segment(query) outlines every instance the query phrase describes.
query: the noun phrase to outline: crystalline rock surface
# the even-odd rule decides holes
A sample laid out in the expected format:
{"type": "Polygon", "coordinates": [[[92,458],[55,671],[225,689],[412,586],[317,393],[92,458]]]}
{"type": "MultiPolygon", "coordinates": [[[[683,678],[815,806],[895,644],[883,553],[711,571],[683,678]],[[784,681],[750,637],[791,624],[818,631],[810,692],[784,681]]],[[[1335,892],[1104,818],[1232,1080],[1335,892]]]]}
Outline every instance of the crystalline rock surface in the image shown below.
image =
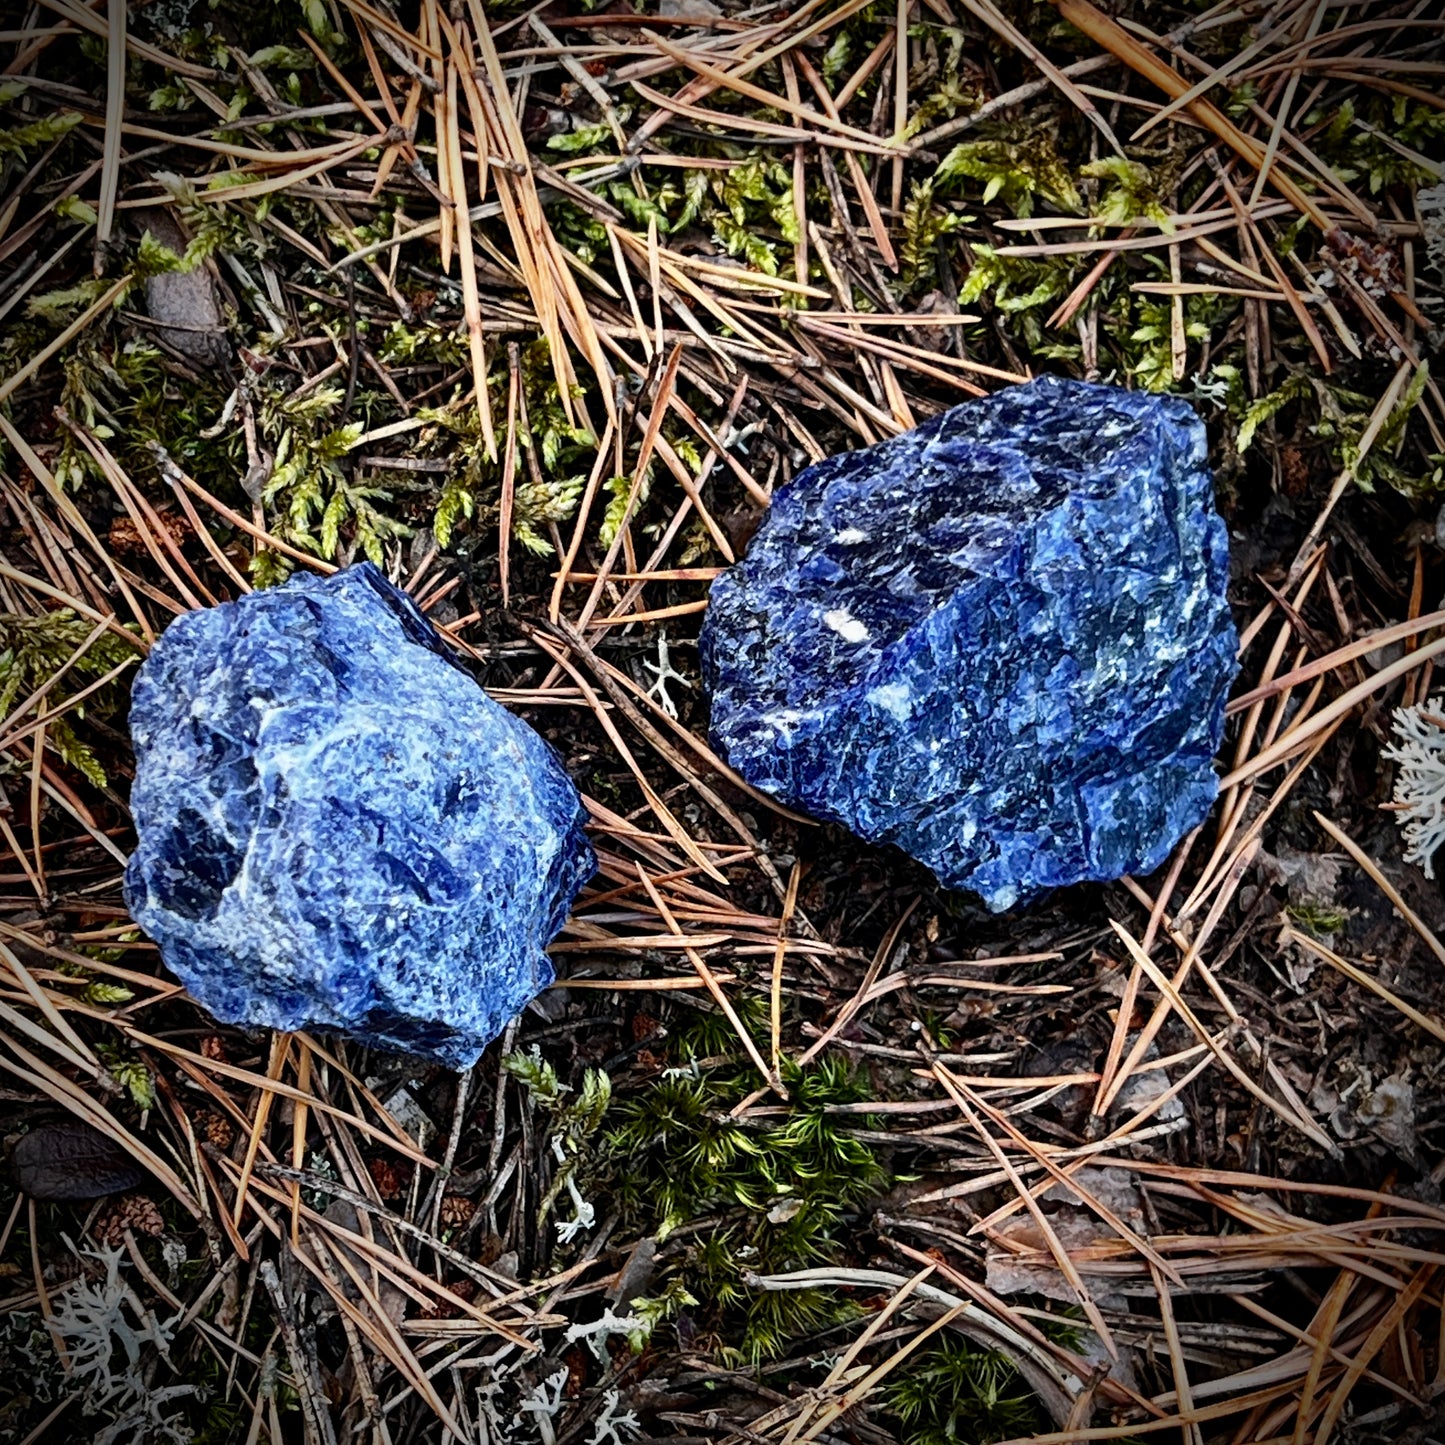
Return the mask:
{"type": "Polygon", "coordinates": [[[900,849],[932,868],[944,885],[974,890],[997,912],[1063,885],[1151,871],[1206,814],[1218,790],[1212,760],[1222,740],[1224,699],[1236,671],[1236,634],[1226,602],[1227,534],[1214,509],[1203,426],[1182,400],[1046,377],[955,408],[890,441],[813,464],[779,491],[745,558],[714,581],[700,645],[716,748],[747,780],[790,806],[900,849]]]}
{"type": "Polygon", "coordinates": [[[239,1024],[339,1032],[365,1043],[465,1068],[554,976],[545,948],[595,867],[578,793],[545,740],[490,699],[450,657],[428,621],[373,565],[364,562],[324,579],[300,575],[283,586],[178,618],[157,642],[136,678],[130,719],[138,764],[131,802],[140,841],[126,871],[126,898],[134,919],[157,941],[166,964],[217,1018],[239,1024]]]}

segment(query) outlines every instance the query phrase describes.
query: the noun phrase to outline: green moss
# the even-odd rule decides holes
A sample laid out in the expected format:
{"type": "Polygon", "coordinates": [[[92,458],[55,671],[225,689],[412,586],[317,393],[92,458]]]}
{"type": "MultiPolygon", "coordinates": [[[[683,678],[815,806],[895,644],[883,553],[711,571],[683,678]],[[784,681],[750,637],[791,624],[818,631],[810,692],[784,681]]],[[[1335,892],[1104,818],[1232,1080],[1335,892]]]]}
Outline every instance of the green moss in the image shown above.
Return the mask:
{"type": "Polygon", "coordinates": [[[1345,184],[1364,177],[1372,196],[1393,185],[1416,187],[1438,181],[1438,171],[1433,168],[1445,142],[1445,110],[1405,96],[1367,93],[1358,100],[1348,99],[1336,106],[1311,112],[1305,119],[1306,127],[1325,125],[1311,143],[1345,184]]]}
{"type": "Polygon", "coordinates": [[[971,253],[971,266],[957,298],[964,306],[987,299],[996,310],[1009,317],[1010,330],[1032,351],[1045,344],[1044,321],[1047,314],[1042,308],[1053,306],[1066,295],[1074,281],[1076,268],[1071,257],[1051,256],[1038,259],[999,255],[995,248],[981,242],[971,242],[968,248],[971,253]]]}
{"type": "Polygon", "coordinates": [[[1349,915],[1343,909],[1308,902],[1298,905],[1291,905],[1286,910],[1290,918],[1308,933],[1318,938],[1326,939],[1344,927],[1349,915]]]}
{"type": "Polygon", "coordinates": [[[911,28],[911,37],[923,41],[923,61],[910,75],[910,102],[917,101],[904,133],[908,139],[946,120],[975,111],[988,97],[981,71],[970,64],[972,43],[965,30],[953,26],[918,25],[911,28]],[[941,51],[938,42],[940,37],[945,42],[941,51]]]}
{"type": "Polygon", "coordinates": [[[1168,229],[1168,211],[1161,198],[1168,190],[1142,162],[1118,156],[1109,156],[1081,167],[1080,175],[1106,183],[1091,212],[1101,221],[1118,227],[1143,218],[1156,221],[1168,229]]]}
{"type": "Polygon", "coordinates": [[[1428,362],[1421,362],[1380,428],[1368,453],[1362,454],[1362,444],[1377,402],[1372,397],[1353,390],[1333,378],[1322,378],[1305,366],[1287,370],[1275,388],[1240,410],[1236,447],[1242,454],[1256,443],[1260,430],[1283,415],[1295,415],[1297,429],[1325,444],[1335,470],[1351,469],[1359,489],[1368,492],[1383,484],[1412,499],[1430,498],[1445,488],[1445,459],[1433,456],[1418,469],[1407,465],[1406,437],[1429,379],[1428,362]]]}
{"type": "Polygon", "coordinates": [[[956,1337],[943,1337],[938,1344],[906,1362],[884,1387],[885,1408],[899,1421],[903,1445],[990,1445],[996,1441],[1030,1435],[1048,1427],[1036,1400],[1011,1362],[1004,1355],[978,1347],[956,1337]]]}
{"type": "Polygon", "coordinates": [[[1036,200],[1041,200],[1062,211],[1077,214],[1083,205],[1075,182],[1050,133],[1039,131],[1020,139],[980,139],[961,142],[948,153],[938,167],[934,178],[936,184],[967,178],[983,183],[982,203],[1000,200],[1016,217],[1032,216],[1036,200]]]}
{"type": "Polygon", "coordinates": [[[343,537],[379,566],[384,563],[383,542],[412,535],[412,528],[377,504],[392,502],[394,493],[384,488],[355,482],[345,459],[365,429],[362,422],[340,420],[336,414],[345,392],[337,386],[319,386],[303,394],[269,395],[261,407],[261,431],[275,449],[272,472],[263,489],[263,503],[272,508],[271,527],[280,538],[323,558],[334,558],[343,537]]]}
{"type": "MultiPolygon", "coordinates": [[[[1152,391],[1164,391],[1173,388],[1172,307],[1168,298],[1140,298],[1137,309],[1138,324],[1127,338],[1137,348],[1129,365],[1129,372],[1143,388],[1152,391]]],[[[1209,339],[1210,327],[1200,316],[1204,308],[1194,303],[1209,302],[1209,297],[1187,297],[1185,304],[1185,337],[1187,343],[1199,343],[1209,339]]]]}
{"type": "Polygon", "coordinates": [[[935,202],[933,180],[926,180],[912,185],[903,213],[904,238],[901,248],[903,285],[912,294],[934,286],[937,278],[940,241],[975,218],[939,207],[935,202]]]}
{"type": "Polygon", "coordinates": [[[591,1209],[574,1189],[579,1177],[590,1177],[594,1171],[594,1141],[601,1128],[612,1099],[611,1079],[599,1069],[586,1069],[580,1090],[575,1092],[560,1080],[555,1070],[535,1046],[531,1050],[505,1056],[502,1067],[527,1088],[531,1103],[548,1117],[550,1145],[557,1162],[552,1181],[538,1208],[539,1222],[547,1220],[564,1189],[573,1192],[578,1212],[576,1226],[558,1222],[564,1241],[592,1223],[591,1209]]]}
{"type": "Polygon", "coordinates": [[[61,139],[79,124],[82,118],[78,112],[60,111],[23,124],[0,129],[0,157],[15,157],[23,159],[61,139]]]}
{"type": "MultiPolygon", "coordinates": [[[[46,683],[71,659],[94,629],[92,622],[78,618],[67,608],[32,617],[0,613],[0,716],[8,716],[15,704],[46,683]]],[[[47,745],[97,786],[105,786],[108,777],[91,747],[75,730],[89,712],[101,719],[115,714],[125,693],[119,678],[47,725],[47,745]]],[[[103,632],[72,665],[69,671],[31,715],[56,709],[77,691],[138,654],[113,634],[103,632]]]]}
{"type": "MultiPolygon", "coordinates": [[[[842,1059],[824,1058],[804,1069],[784,1068],[790,1097],[785,1115],[759,1126],[731,1118],[729,1110],[753,1089],[756,1077],[727,1068],[675,1068],[621,1105],[604,1142],[610,1194],[632,1224],[655,1231],[661,1240],[682,1235],[670,1277],[700,1301],[701,1319],[723,1355],[749,1364],[781,1354],[797,1337],[852,1315],[853,1307],[828,1290],[763,1292],[748,1285],[747,1274],[769,1274],[816,1266],[837,1257],[846,1219],[889,1184],[889,1175],[873,1149],[842,1127],[826,1105],[866,1100],[872,1094],[868,1079],[842,1059]]],[[[682,1049],[725,1042],[706,1026],[683,1031],[682,1049]]]]}
{"type": "MultiPolygon", "coordinates": [[[[550,556],[554,548],[540,530],[573,517],[585,485],[585,469],[596,440],[589,428],[572,422],[564,409],[546,341],[539,340],[521,349],[519,360],[526,424],[518,427],[517,442],[521,450],[514,487],[512,521],[512,537],[536,556],[550,556]]],[[[503,463],[487,455],[479,414],[473,401],[458,398],[455,402],[419,410],[418,417],[426,423],[416,449],[423,455],[444,456],[452,463],[432,516],[432,529],[440,546],[446,547],[466,528],[474,532],[495,523],[500,503],[503,463]]],[[[494,409],[508,394],[510,383],[508,357],[497,354],[489,379],[494,409]]],[[[392,329],[388,345],[409,345],[392,329]]]]}
{"type": "Polygon", "coordinates": [[[744,258],[751,266],[771,276],[779,273],[776,248],[779,241],[791,245],[799,239],[791,168],[756,154],[735,167],[711,173],[710,187],[717,205],[707,208],[715,239],[731,256],[744,258]],[[775,231],[778,242],[763,234],[767,228],[775,231]]]}

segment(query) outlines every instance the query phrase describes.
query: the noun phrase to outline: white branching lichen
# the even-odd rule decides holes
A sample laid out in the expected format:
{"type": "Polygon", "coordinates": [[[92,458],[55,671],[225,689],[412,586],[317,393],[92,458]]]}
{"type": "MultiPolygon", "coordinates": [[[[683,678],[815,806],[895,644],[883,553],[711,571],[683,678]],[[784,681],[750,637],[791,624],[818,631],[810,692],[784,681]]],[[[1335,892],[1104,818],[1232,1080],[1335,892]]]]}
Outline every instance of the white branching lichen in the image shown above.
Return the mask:
{"type": "Polygon", "coordinates": [[[558,1219],[554,1221],[560,1243],[569,1243],[581,1233],[592,1228],[595,1223],[595,1211],[593,1205],[583,1197],[574,1179],[569,1175],[566,1181],[566,1186],[573,1200],[575,1215],[571,1220],[558,1219]]]}
{"type": "Polygon", "coordinates": [[[574,1205],[574,1218],[570,1220],[555,1219],[554,1224],[558,1231],[560,1243],[569,1243],[581,1232],[592,1228],[595,1223],[595,1211],[593,1205],[582,1195],[574,1176],[574,1162],[568,1158],[561,1136],[554,1136],[551,1141],[554,1154],[558,1162],[566,1171],[564,1182],[574,1205]]]}
{"type": "MultiPolygon", "coordinates": [[[[555,1445],[559,1437],[559,1418],[568,1404],[566,1394],[570,1373],[563,1365],[530,1386],[518,1373],[524,1357],[507,1360],[511,1346],[477,1362],[485,1382],[476,1387],[481,1445],[555,1445]]],[[[620,1409],[620,1391],[607,1387],[591,1423],[593,1432],[586,1445],[629,1445],[642,1431],[635,1413],[620,1409]]],[[[583,1338],[600,1359],[603,1353],[598,1342],[612,1335],[631,1333],[634,1326],[646,1325],[644,1321],[615,1316],[610,1309],[594,1325],[570,1327],[565,1335],[567,1344],[583,1338]]],[[[577,1440],[575,1421],[567,1426],[567,1433],[577,1440]]]]}
{"type": "Polygon", "coordinates": [[[594,1431],[588,1445],[628,1445],[628,1441],[641,1434],[641,1427],[633,1411],[619,1411],[620,1393],[616,1388],[608,1388],[604,1393],[603,1408],[594,1421],[594,1431]]]}
{"type": "Polygon", "coordinates": [[[672,680],[684,687],[691,688],[691,681],[673,668],[665,632],[660,632],[657,645],[658,659],[656,664],[644,659],[641,666],[655,675],[655,680],[647,691],[647,696],[655,700],[669,717],[676,718],[678,714],[676,705],[668,694],[667,685],[672,680]]]}
{"type": "Polygon", "coordinates": [[[183,1445],[194,1437],[178,1416],[169,1416],[166,1409],[182,1399],[197,1397],[201,1392],[193,1385],[154,1386],[147,1380],[147,1360],[153,1353],[169,1363],[168,1349],[177,1320],[158,1321],[121,1274],[125,1250],[119,1247],[80,1251],[65,1240],[77,1257],[87,1256],[99,1262],[102,1273],[94,1282],[83,1274],[66,1288],[49,1319],[50,1330],[69,1361],[71,1380],[83,1391],[86,1411],[109,1418],[90,1435],[96,1445],[138,1445],[142,1442],[167,1442],[171,1445],[183,1445]]]}
{"type": "Polygon", "coordinates": [[[562,1368],[536,1385],[520,1406],[521,1412],[532,1417],[532,1422],[539,1434],[542,1445],[555,1445],[556,1433],[553,1423],[562,1407],[563,1401],[562,1393],[568,1379],[568,1370],[562,1368]]]}
{"type": "Polygon", "coordinates": [[[1407,845],[1405,860],[1419,864],[1426,877],[1434,879],[1433,856],[1445,840],[1445,699],[1437,697],[1426,703],[1395,710],[1392,726],[1396,741],[1384,750],[1384,756],[1398,764],[1393,797],[1396,818],[1407,845]]]}
{"type": "Polygon", "coordinates": [[[644,1337],[648,1329],[648,1322],[640,1317],[631,1315],[617,1316],[610,1307],[605,1309],[601,1318],[589,1324],[574,1324],[568,1327],[564,1338],[568,1345],[584,1339],[595,1358],[600,1361],[606,1358],[606,1342],[611,1338],[619,1335],[627,1337],[630,1341],[642,1333],[644,1337]]]}

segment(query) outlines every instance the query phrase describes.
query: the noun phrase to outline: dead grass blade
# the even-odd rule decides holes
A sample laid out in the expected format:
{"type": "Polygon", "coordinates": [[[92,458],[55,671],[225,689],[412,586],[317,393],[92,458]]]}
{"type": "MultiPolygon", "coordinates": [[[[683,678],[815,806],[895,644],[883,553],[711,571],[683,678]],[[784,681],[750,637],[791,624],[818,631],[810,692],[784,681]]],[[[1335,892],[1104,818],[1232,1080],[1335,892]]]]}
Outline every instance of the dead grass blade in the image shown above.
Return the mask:
{"type": "MultiPolygon", "coordinates": [[[[1065,19],[1172,98],[1181,99],[1189,89],[1188,84],[1156,55],[1087,0],[1054,0],[1065,19]]],[[[1264,170],[1264,151],[1255,140],[1246,135],[1208,101],[1200,98],[1185,102],[1183,109],[1199,124],[1213,133],[1259,172],[1264,170]]],[[[1268,173],[1273,187],[1324,233],[1333,229],[1333,224],[1319,206],[1276,167],[1268,173]]]]}
{"type": "Polygon", "coordinates": [[[916,897],[895,921],[874,953],[857,991],[840,1009],[834,1019],[799,1058],[799,1066],[805,1066],[815,1058],[834,1040],[865,1005],[883,969],[892,963],[902,932],[921,900],[916,897]]]}
{"type": "MultiPolygon", "coordinates": [[[[1116,155],[1122,155],[1123,151],[1109,124],[1087,96],[1005,17],[992,0],[961,0],[965,7],[1002,38],[1026,55],[1054,86],[1071,101],[1099,132],[1116,155]]],[[[1065,16],[1101,44],[1106,43],[1071,15],[1065,16]]]]}
{"type": "MultiPolygon", "coordinates": [[[[785,1100],[789,1095],[776,1068],[769,1066],[718,980],[701,956],[693,947],[687,947],[684,951],[735,1032],[749,1057],[757,1067],[765,1082],[785,1100]]],[[[638,863],[636,872],[663,921],[676,936],[682,939],[685,935],[644,868],[638,863]]]]}
{"type": "Polygon", "coordinates": [[[1396,1332],[1402,1322],[1431,1281],[1437,1271],[1435,1265],[1426,1265],[1416,1272],[1408,1284],[1400,1291],[1359,1350],[1332,1393],[1314,1436],[1314,1445],[1327,1445],[1351,1394],[1371,1362],[1396,1332]]]}
{"type": "Polygon", "coordinates": [[[59,353],[117,301],[132,284],[131,276],[126,275],[118,280],[84,310],[54,338],[7,378],[0,382],[0,403],[6,402],[11,395],[40,371],[43,366],[59,353]]]}
{"type": "Polygon", "coordinates": [[[1431,1018],[1399,997],[1370,974],[1350,963],[1309,935],[1287,925],[1281,932],[1281,941],[1298,946],[1330,965],[1349,979],[1373,993],[1398,1011],[1418,1027],[1445,1043],[1445,1024],[1431,1018]]]}
{"type": "Polygon", "coordinates": [[[1382,668],[1323,708],[1294,723],[1272,744],[1264,749],[1247,763],[1233,770],[1221,780],[1221,788],[1227,788],[1252,779],[1284,762],[1320,732],[1345,717],[1366,698],[1445,652],[1445,636],[1424,645],[1382,668]]]}
{"type": "Polygon", "coordinates": [[[986,1128],[967,1096],[966,1090],[954,1080],[943,1065],[935,1063],[932,1073],[956,1104],[1026,1207],[1050,1254],[1102,1344],[1113,1359],[1118,1359],[1118,1348],[1099,1309],[1087,1288],[1068,1250],[998,1142],[986,1128]]]}
{"type": "MultiPolygon", "coordinates": [[[[447,67],[447,120],[444,136],[448,159],[446,174],[455,208],[458,259],[460,267],[464,314],[476,401],[487,457],[495,461],[497,452],[488,384],[481,312],[459,126],[455,105],[457,77],[462,74],[468,95],[477,99],[477,110],[482,109],[474,85],[470,35],[463,23],[459,31],[447,26],[452,55],[447,67]]],[[[484,133],[480,131],[475,142],[480,151],[485,145],[484,133]]],[[[509,416],[509,446],[511,421],[509,416]]]]}
{"type": "Polygon", "coordinates": [[[154,1176],[193,1217],[199,1219],[203,1213],[193,1193],[165,1161],[146,1144],[121,1126],[112,1116],[62,1073],[28,1050],[13,1037],[7,1037],[4,1044],[20,1063],[13,1062],[0,1053],[0,1067],[36,1089],[98,1131],[118,1143],[149,1173],[154,1176]]]}
{"type": "MultiPolygon", "coordinates": [[[[1051,1438],[1334,1445],[1350,1414],[1381,1406],[1384,1433],[1430,1405],[1444,1212],[1373,1177],[1313,1119],[1314,993],[1272,989],[1267,968],[1328,961],[1326,1019],[1388,1008],[1445,1042],[1437,998],[1381,984],[1359,949],[1273,926],[1281,821],[1304,789],[1335,788],[1322,835],[1363,872],[1441,963],[1445,943],[1366,852],[1343,780],[1360,770],[1349,726],[1428,695],[1445,639],[1427,523],[1392,553],[1351,483],[1440,450],[1445,410],[1421,363],[1436,304],[1410,182],[1349,179],[1342,157],[1363,147],[1431,175],[1433,159],[1371,107],[1429,103],[1442,26],[1404,13],[1347,23],[1314,0],[1288,0],[1262,19],[1221,0],[1161,36],[1081,0],[1058,0],[1084,48],[1065,66],[1046,23],[991,0],[817,0],[720,16],[492,14],[482,2],[338,0],[306,45],[299,92],[277,84],[283,61],[235,51],[224,68],[168,58],[117,1],[50,0],[5,37],[15,124],[74,112],[72,137],[12,155],[0,215],[0,315],[23,340],[0,387],[8,535],[0,565],[0,612],[64,638],[0,719],[11,776],[0,841],[13,857],[0,925],[0,1064],[25,1114],[37,1098],[105,1131],[153,1174],[169,1234],[205,1251],[204,1280],[167,1284],[151,1243],[132,1234],[123,1253],[137,1296],[217,1355],[253,1445],[284,1432],[282,1381],[307,1442],[495,1434],[477,1388],[515,1419],[532,1385],[570,1371],[552,1433],[585,1440],[610,1389],[655,1427],[775,1442],[886,1434],[888,1393],[952,1335],[1004,1353],[1052,1417],[1051,1438]],[[562,1331],[616,1309],[651,1220],[612,1207],[611,1118],[588,1143],[596,1226],[559,1241],[546,1214],[557,1118],[488,1054],[471,1081],[405,1079],[329,1039],[256,1040],[203,1018],[129,924],[121,889],[129,763],[114,715],[130,667],[170,618],[271,582],[291,563],[325,575],[360,552],[358,512],[323,559],[275,458],[296,406],[338,392],[320,501],[357,496],[419,535],[381,537],[381,558],[500,703],[531,716],[579,770],[600,871],[549,951],[571,972],[497,1051],[541,1051],[567,1083],[600,1059],[630,1119],[685,1065],[714,1127],[762,1148],[801,1120],[920,1178],[868,1238],[906,1266],[876,1269],[842,1228],[827,1266],[735,1278],[740,1291],[847,1290],[869,1318],[800,1341],[738,1388],[710,1344],[747,1345],[743,1306],[697,1291],[692,1261],[715,1221],[688,1218],[662,1258],[702,1332],[594,1363],[562,1331]],[[1172,384],[1224,427],[1281,385],[1304,355],[1316,372],[1230,476],[1244,527],[1263,487],[1292,505],[1313,498],[1298,556],[1264,553],[1230,593],[1247,611],[1224,788],[1209,831],[1174,851],[1164,881],[1120,880],[1104,931],[1048,902],[1022,920],[944,907],[864,844],[843,848],[739,778],[707,743],[704,699],[649,690],[639,668],[665,635],[687,683],[708,588],[803,467],[1043,369],[1172,384]],[[238,385],[223,405],[221,373],[190,376],[150,312],[150,283],[88,275],[93,206],[97,264],[126,267],[146,209],[168,205],[221,272],[238,385]],[[1134,109],[1158,214],[1068,214],[1038,191],[1028,209],[978,176],[936,177],[943,141],[1052,134],[1092,213],[1114,180],[1078,174],[1134,109]],[[1048,1340],[1055,1304],[1002,1297],[1012,1265],[1085,1302],[1089,1330],[1142,1358],[1145,1388],[1048,1340]],[[645,1413],[682,1358],[694,1385],[715,1367],[719,1418],[645,1413]],[[64,56],[110,38],[105,103],[68,83],[64,56]],[[471,504],[448,547],[424,537],[441,489],[466,487],[471,504]],[[134,58],[186,103],[146,116],[134,58]],[[142,1129],[122,1069],[144,1066],[156,1100],[142,1129]],[[105,756],[106,784],[65,759],[72,732],[105,756]],[[1327,395],[1349,414],[1343,430],[1302,443],[1327,395]],[[305,1295],[335,1312],[320,1370],[305,1295]],[[165,376],[160,403],[127,380],[135,367],[165,376]],[[677,1020],[703,1022],[713,1054],[698,1058],[677,1020]],[[1018,285],[1046,277],[1047,305],[1018,285]]],[[[11,1305],[60,1321],[66,1282],[44,1247],[64,1208],[39,1207],[11,1305]]],[[[17,1207],[0,1234],[0,1258],[26,1221],[17,1207]]],[[[788,1301],[747,1299],[748,1320],[788,1301]]]]}
{"type": "Polygon", "coordinates": [[[107,20],[106,51],[107,78],[104,145],[95,239],[96,247],[95,275],[103,275],[103,252],[111,239],[121,167],[122,122],[124,110],[127,51],[126,38],[127,0],[107,0],[106,11],[107,20]]]}
{"type": "Polygon", "coordinates": [[[1174,987],[1132,937],[1117,921],[1111,920],[1111,926],[1135,960],[1200,1042],[1204,1044],[1244,1088],[1285,1122],[1326,1150],[1333,1150],[1333,1141],[1308,1118],[1275,1099],[1258,1086],[1218,1043],[1194,1014],[1174,987]]]}
{"type": "Polygon", "coordinates": [[[1321,828],[1340,845],[1376,885],[1400,914],[1441,962],[1445,964],[1445,947],[1414,910],[1410,908],[1398,891],[1375,862],[1345,832],[1319,812],[1314,810],[1313,816],[1321,828]]]}
{"type": "Polygon", "coordinates": [[[778,942],[774,952],[771,975],[770,1000],[770,1042],[771,1072],[776,1077],[780,1077],[782,1053],[782,1001],[783,969],[786,953],[786,942],[797,900],[798,888],[801,876],[801,865],[795,860],[789,875],[788,885],[778,926],[778,942]]]}

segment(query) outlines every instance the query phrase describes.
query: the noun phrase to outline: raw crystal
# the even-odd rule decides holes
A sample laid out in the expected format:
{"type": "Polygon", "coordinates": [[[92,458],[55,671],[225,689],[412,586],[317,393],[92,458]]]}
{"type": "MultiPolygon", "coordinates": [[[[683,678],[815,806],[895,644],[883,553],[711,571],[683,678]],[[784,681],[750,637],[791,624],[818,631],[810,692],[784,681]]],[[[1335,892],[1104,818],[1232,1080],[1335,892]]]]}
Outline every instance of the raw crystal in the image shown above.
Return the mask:
{"type": "Polygon", "coordinates": [[[894,844],[932,868],[945,885],[975,890],[997,912],[1062,885],[1150,871],[1206,813],[1218,789],[1211,761],[1222,739],[1224,697],[1236,670],[1236,635],[1226,601],[1227,535],[1213,505],[1203,426],[1182,400],[1046,377],[955,408],[892,440],[810,466],[778,493],[745,558],[715,581],[700,643],[716,748],[746,779],[796,809],[845,825],[867,840],[894,844]]]}
{"type": "Polygon", "coordinates": [[[464,1068],[554,976],[544,948],[562,925],[576,893],[595,870],[578,793],[545,740],[489,698],[451,658],[424,615],[369,562],[325,578],[297,576],[283,586],[177,618],[153,648],[135,681],[130,722],[138,761],[131,802],[140,841],[125,874],[130,912],[160,946],[162,958],[201,1003],[223,1021],[287,1030],[319,1029],[464,1068]]]}

